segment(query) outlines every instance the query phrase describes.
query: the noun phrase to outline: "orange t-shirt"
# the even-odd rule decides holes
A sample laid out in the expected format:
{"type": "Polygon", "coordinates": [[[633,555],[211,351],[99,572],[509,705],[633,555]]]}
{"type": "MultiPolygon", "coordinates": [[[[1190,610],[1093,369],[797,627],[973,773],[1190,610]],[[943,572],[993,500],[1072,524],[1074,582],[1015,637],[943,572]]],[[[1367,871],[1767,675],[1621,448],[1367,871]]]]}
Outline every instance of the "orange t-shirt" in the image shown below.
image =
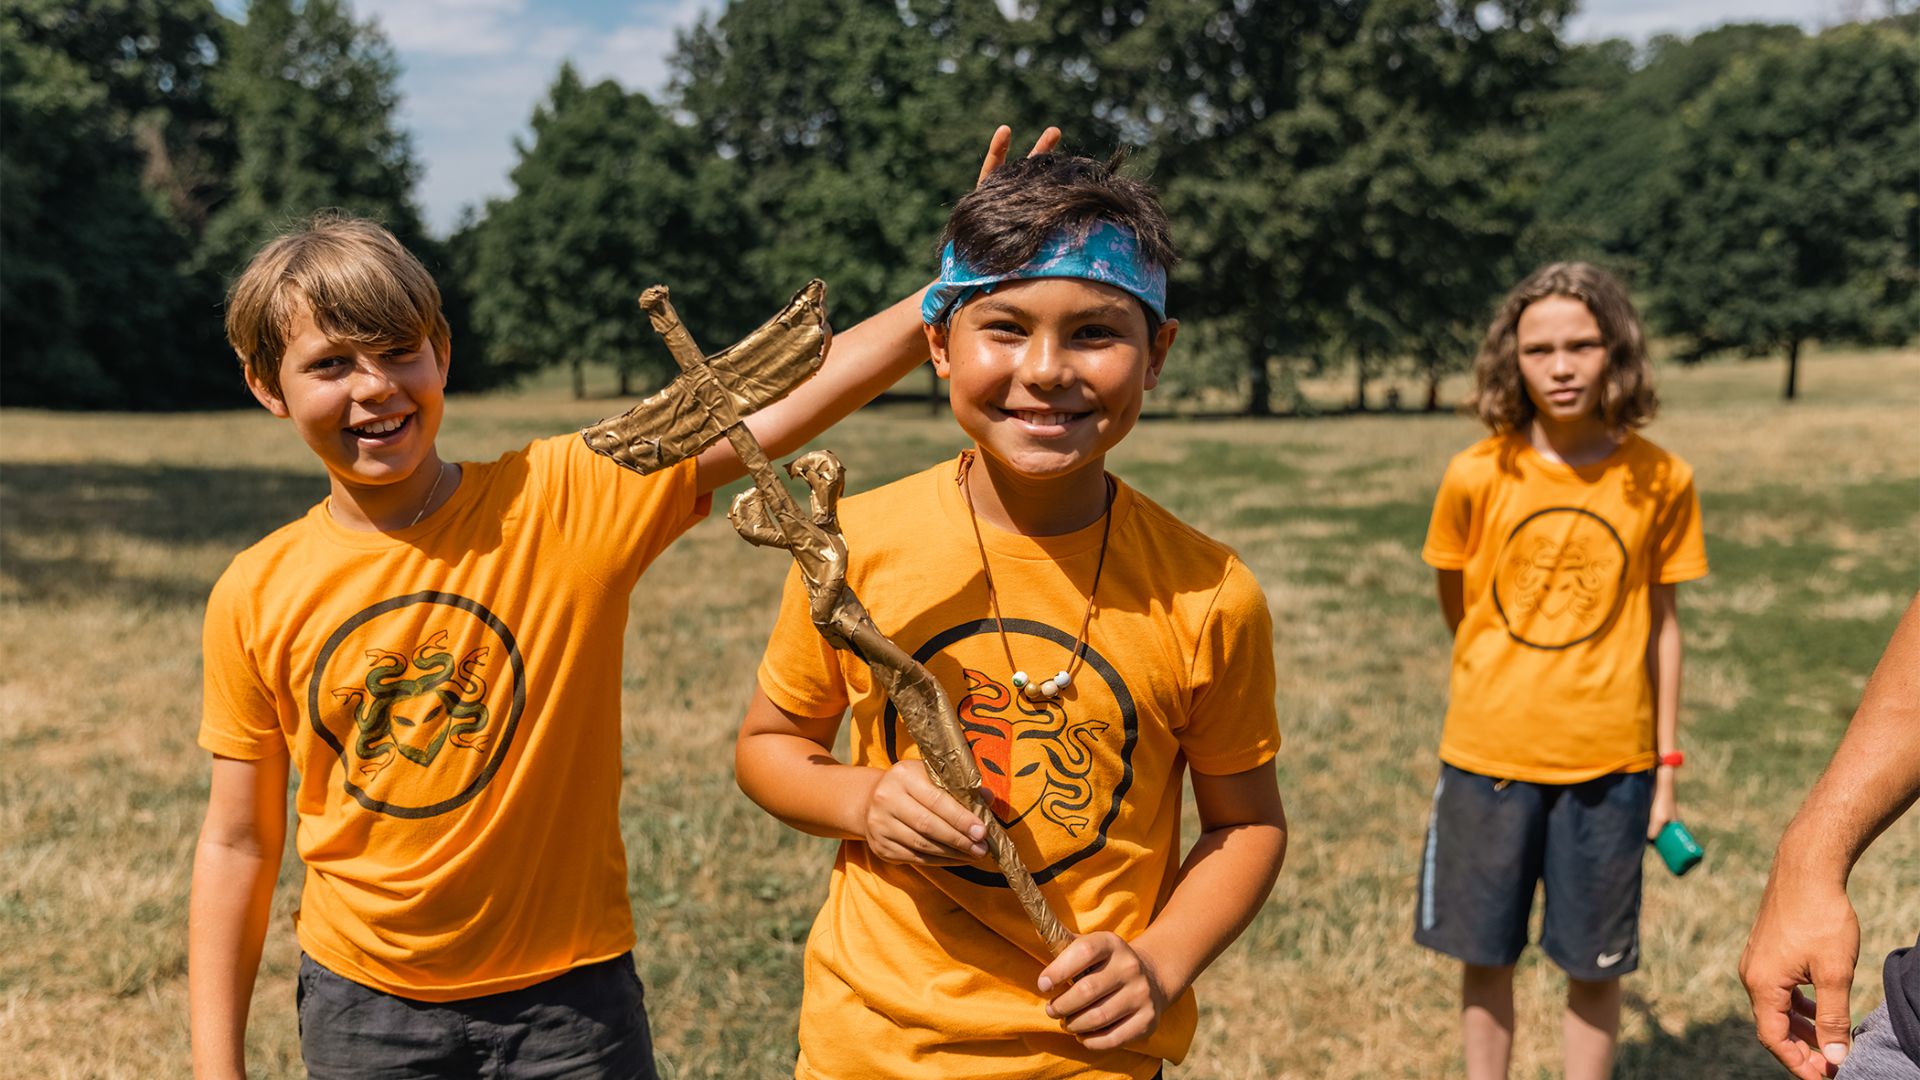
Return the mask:
{"type": "Polygon", "coordinates": [[[1439,751],[1442,761],[1485,776],[1566,785],[1614,772],[1646,770],[1655,763],[1652,694],[1645,667],[1651,626],[1650,586],[1698,579],[1708,572],[1692,470],[1683,460],[1630,433],[1612,454],[1596,463],[1577,468],[1545,459],[1520,435],[1487,438],[1452,458],[1442,481],[1422,556],[1436,569],[1462,571],[1465,609],[1452,652],[1450,701],[1439,751]]]}
{"type": "Polygon", "coordinates": [[[254,760],[286,750],[298,772],[296,845],[307,871],[296,925],[300,943],[320,964],[356,982],[408,998],[442,1002],[515,989],[630,950],[634,943],[619,822],[621,657],[631,591],[646,564],[706,511],[691,461],[644,478],[595,455],[572,435],[539,441],[488,464],[466,464],[454,495],[427,520],[395,533],[353,532],[333,521],[324,502],[236,557],[209,597],[204,636],[204,708],[199,744],[217,755],[254,760]]]}
{"type": "MultiPolygon", "coordinates": [[[[1069,931],[1138,936],[1166,903],[1179,868],[1182,770],[1225,776],[1268,764],[1279,747],[1270,623],[1263,592],[1239,558],[1121,483],[1116,489],[1108,550],[1083,663],[1068,693],[1050,703],[1027,702],[1013,690],[954,461],[844,502],[841,517],[850,548],[848,581],[881,629],[938,676],[964,723],[1001,817],[1069,931]]],[[[1048,960],[1043,945],[1000,875],[977,867],[923,868],[879,860],[859,841],[840,846],[826,901],[807,942],[796,1076],[807,1078],[941,1077],[945,1078],[1150,1077],[1162,1061],[1184,1057],[1197,1023],[1193,994],[1182,994],[1150,1038],[1121,1050],[1091,1052],[1046,1015],[1035,981],[1048,960]]],[[[861,660],[829,647],[810,621],[807,597],[796,573],[790,576],[758,681],[774,703],[801,716],[836,716],[851,707],[850,762],[879,768],[919,753],[861,660]]],[[[1060,537],[1025,537],[980,523],[1014,661],[1038,680],[1067,667],[1100,552],[1102,524],[1060,537]]]]}

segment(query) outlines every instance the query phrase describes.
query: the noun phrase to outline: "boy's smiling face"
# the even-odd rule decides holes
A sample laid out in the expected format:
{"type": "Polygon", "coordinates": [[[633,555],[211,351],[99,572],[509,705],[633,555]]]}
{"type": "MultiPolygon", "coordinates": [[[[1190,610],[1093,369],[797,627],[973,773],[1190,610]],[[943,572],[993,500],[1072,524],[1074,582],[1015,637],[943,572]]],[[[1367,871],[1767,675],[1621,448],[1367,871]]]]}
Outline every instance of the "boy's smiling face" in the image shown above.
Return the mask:
{"type": "Polygon", "coordinates": [[[984,453],[1023,478],[1039,480],[1067,477],[1091,466],[1103,469],[1104,456],[1136,425],[1146,392],[1155,386],[1179,324],[1169,319],[1152,335],[1142,303],[1122,289],[1078,278],[1038,278],[1005,283],[959,308],[945,326],[926,327],[936,372],[950,383],[950,404],[960,425],[984,453]]]}
{"type": "Polygon", "coordinates": [[[258,401],[277,416],[291,420],[303,439],[327,467],[337,495],[365,496],[420,500],[410,489],[438,479],[431,468],[422,473],[421,465],[439,463],[433,448],[443,411],[447,364],[428,339],[411,346],[385,347],[333,340],[317,326],[307,305],[300,304],[292,322],[279,369],[280,386],[277,393],[250,375],[248,382],[258,401]]]}

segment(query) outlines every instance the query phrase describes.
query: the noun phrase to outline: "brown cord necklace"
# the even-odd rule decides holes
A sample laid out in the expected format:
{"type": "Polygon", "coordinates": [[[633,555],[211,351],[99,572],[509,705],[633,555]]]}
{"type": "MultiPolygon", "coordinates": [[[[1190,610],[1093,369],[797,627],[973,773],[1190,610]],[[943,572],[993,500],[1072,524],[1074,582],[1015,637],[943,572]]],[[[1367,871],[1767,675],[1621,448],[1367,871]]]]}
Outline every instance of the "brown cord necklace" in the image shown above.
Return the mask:
{"type": "Polygon", "coordinates": [[[973,462],[973,451],[963,451],[957,473],[957,481],[964,495],[980,559],[991,609],[1014,687],[1030,700],[1039,701],[1055,698],[1072,685],[1083,662],[1098,587],[1104,567],[1117,488],[1112,476],[1105,476],[1106,495],[1099,555],[1082,624],[1076,636],[1068,667],[1035,686],[1024,670],[1019,669],[1013,658],[971,492],[967,481],[973,462]]]}

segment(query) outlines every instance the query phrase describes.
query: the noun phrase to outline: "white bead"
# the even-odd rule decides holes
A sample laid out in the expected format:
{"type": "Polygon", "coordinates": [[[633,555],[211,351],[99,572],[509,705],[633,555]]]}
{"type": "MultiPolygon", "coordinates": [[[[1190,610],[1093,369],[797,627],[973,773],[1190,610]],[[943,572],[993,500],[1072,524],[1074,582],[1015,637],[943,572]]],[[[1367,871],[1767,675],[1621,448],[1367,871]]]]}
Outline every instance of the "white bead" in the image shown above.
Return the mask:
{"type": "Polygon", "coordinates": [[[1026,672],[1022,671],[1017,671],[1013,674],[1011,682],[1016,689],[1025,689],[1028,685],[1030,680],[1026,672]]]}
{"type": "Polygon", "coordinates": [[[1042,697],[1049,698],[1056,696],[1059,691],[1055,681],[1049,680],[1042,683],[1039,689],[1042,697]]]}
{"type": "Polygon", "coordinates": [[[1060,689],[1064,689],[1072,685],[1072,681],[1069,671],[1063,670],[1058,672],[1052,681],[1060,689]]]}

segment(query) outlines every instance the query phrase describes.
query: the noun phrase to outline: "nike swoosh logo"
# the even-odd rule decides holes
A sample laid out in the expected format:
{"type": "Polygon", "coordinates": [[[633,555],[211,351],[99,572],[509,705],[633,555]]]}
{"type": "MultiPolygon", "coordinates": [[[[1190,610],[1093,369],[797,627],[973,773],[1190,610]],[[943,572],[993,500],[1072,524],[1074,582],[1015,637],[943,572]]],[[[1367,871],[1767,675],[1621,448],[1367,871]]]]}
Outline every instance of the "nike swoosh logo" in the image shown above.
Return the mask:
{"type": "Polygon", "coordinates": [[[1596,959],[1596,965],[1603,969],[1612,967],[1625,957],[1625,951],[1613,953],[1602,953],[1596,959]]]}

